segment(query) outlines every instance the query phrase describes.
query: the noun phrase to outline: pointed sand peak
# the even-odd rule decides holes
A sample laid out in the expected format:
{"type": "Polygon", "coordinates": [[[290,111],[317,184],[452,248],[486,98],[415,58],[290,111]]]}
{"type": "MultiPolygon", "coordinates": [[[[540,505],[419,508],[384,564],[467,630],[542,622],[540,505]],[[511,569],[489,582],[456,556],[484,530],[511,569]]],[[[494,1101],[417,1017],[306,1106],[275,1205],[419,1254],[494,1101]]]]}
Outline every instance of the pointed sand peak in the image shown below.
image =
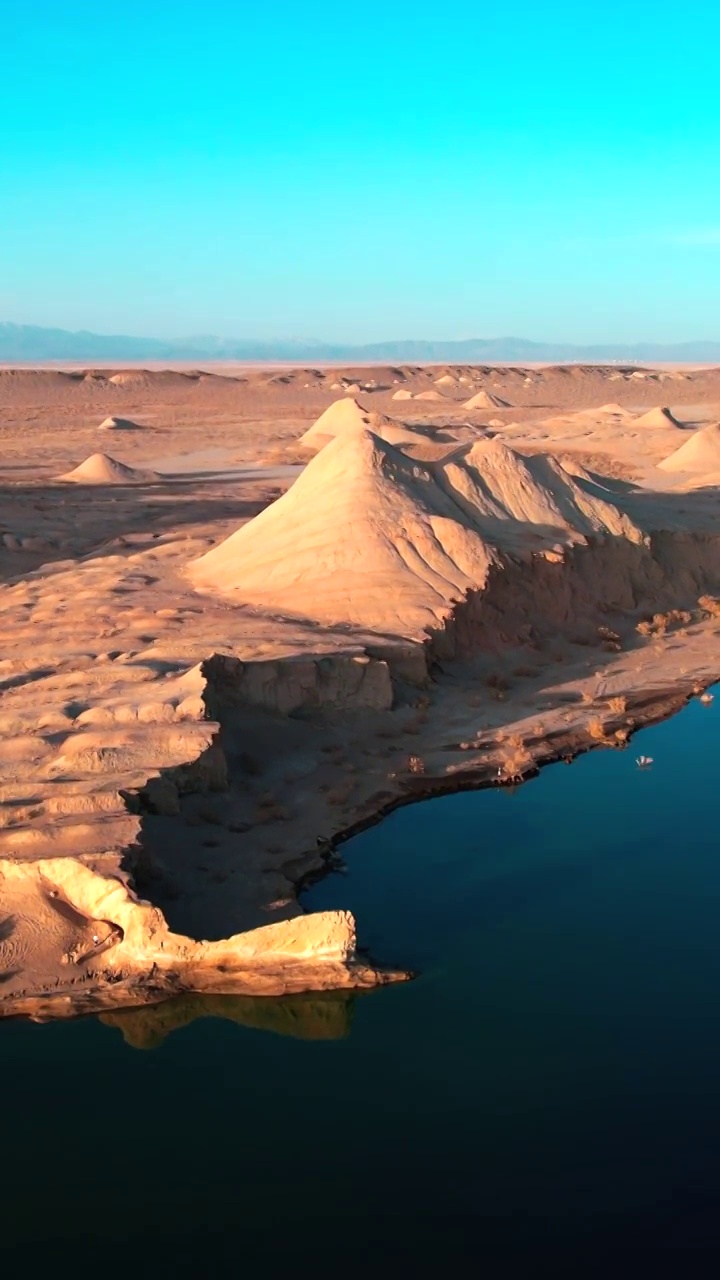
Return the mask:
{"type": "Polygon", "coordinates": [[[685,442],[658,465],[660,469],[669,472],[704,472],[708,473],[720,471],[720,424],[712,423],[692,433],[685,442]]]}
{"type": "Polygon", "coordinates": [[[683,425],[674,416],[668,407],[656,407],[635,418],[635,425],[642,427],[657,428],[678,427],[683,425]]]}

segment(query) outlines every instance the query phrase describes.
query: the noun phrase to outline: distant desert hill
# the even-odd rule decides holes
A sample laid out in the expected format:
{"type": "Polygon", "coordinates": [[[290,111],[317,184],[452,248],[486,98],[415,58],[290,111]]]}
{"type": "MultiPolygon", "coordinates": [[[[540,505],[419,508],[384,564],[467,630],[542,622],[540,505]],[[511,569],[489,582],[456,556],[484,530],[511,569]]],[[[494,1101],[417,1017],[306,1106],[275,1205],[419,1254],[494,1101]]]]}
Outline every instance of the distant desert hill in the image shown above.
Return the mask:
{"type": "Polygon", "coordinates": [[[108,416],[99,425],[98,430],[112,430],[133,431],[145,429],[137,423],[129,419],[113,416],[108,416]]]}
{"type": "Polygon", "coordinates": [[[557,462],[545,455],[524,459],[496,440],[485,440],[457,450],[443,462],[421,464],[362,426],[339,435],[320,452],[282,498],[192,565],[189,573],[196,585],[257,607],[334,624],[349,624],[394,635],[418,635],[448,616],[455,601],[484,586],[490,566],[500,561],[502,550],[529,556],[531,550],[583,542],[588,534],[607,532],[639,541],[641,535],[615,507],[585,492],[557,462]]]}
{"type": "Polygon", "coordinates": [[[58,478],[63,481],[81,484],[100,485],[145,483],[158,481],[161,477],[156,472],[139,470],[124,464],[104,453],[99,452],[90,456],[74,470],[58,478]]]}
{"type": "Polygon", "coordinates": [[[299,439],[298,444],[303,448],[315,451],[322,449],[334,438],[362,428],[368,428],[383,439],[397,445],[417,442],[419,435],[391,418],[366,409],[353,396],[334,402],[299,439]]]}
{"type": "Polygon", "coordinates": [[[658,464],[661,469],[670,472],[691,472],[714,473],[720,472],[720,424],[714,423],[694,432],[679,448],[658,464]]]}
{"type": "Polygon", "coordinates": [[[619,342],[580,346],[570,343],[547,343],[511,336],[457,340],[395,340],[356,345],[278,337],[269,341],[208,336],[168,339],[92,333],[0,322],[0,360],[11,362],[52,360],[113,361],[131,360],[144,361],[298,361],[308,359],[316,363],[327,360],[445,362],[459,363],[523,361],[540,362],[569,360],[586,362],[615,361],[720,362],[720,342],[704,341],[664,344],[644,342],[630,344],[619,342]]]}
{"type": "Polygon", "coordinates": [[[464,403],[463,407],[467,409],[478,409],[503,408],[510,407],[508,402],[495,395],[484,390],[481,390],[464,403]]]}

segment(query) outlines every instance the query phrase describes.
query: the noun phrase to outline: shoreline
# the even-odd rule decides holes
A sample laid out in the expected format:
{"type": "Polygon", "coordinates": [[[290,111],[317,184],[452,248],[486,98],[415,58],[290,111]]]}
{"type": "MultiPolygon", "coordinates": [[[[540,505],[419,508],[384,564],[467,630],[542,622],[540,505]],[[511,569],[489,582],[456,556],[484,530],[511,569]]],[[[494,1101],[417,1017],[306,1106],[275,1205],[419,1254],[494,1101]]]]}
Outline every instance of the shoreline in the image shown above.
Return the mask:
{"type": "MultiPolygon", "coordinates": [[[[94,984],[69,985],[63,989],[26,991],[0,999],[0,1018],[24,1018],[41,1022],[89,1016],[121,1015],[162,1006],[181,997],[204,999],[229,997],[283,1003],[283,999],[338,997],[344,990],[347,996],[416,977],[411,971],[383,969],[381,958],[370,961],[356,945],[353,932],[352,955],[345,954],[339,962],[324,963],[316,956],[293,976],[290,957],[273,955],[269,965],[243,962],[233,974],[228,964],[228,944],[191,944],[206,949],[182,974],[170,964],[163,976],[154,963],[144,973],[140,968],[125,976],[110,968],[103,977],[93,974],[94,984]],[[226,954],[223,965],[206,951],[224,945],[226,954]]],[[[563,761],[570,763],[580,755],[599,748],[627,750],[635,733],[674,716],[720,676],[709,676],[702,685],[695,679],[628,697],[625,711],[611,713],[603,720],[604,739],[561,727],[525,747],[532,755],[519,776],[498,781],[497,767],[489,751],[486,759],[453,773],[404,778],[404,788],[369,815],[340,828],[329,838],[320,863],[298,871],[293,883],[299,905],[304,891],[332,872],[336,851],[359,833],[377,825],[396,809],[447,795],[496,787],[514,788],[538,776],[546,766],[563,761]],[[626,731],[628,735],[619,740],[614,735],[626,731]]],[[[317,922],[321,915],[347,913],[303,913],[299,920],[317,922]]]]}

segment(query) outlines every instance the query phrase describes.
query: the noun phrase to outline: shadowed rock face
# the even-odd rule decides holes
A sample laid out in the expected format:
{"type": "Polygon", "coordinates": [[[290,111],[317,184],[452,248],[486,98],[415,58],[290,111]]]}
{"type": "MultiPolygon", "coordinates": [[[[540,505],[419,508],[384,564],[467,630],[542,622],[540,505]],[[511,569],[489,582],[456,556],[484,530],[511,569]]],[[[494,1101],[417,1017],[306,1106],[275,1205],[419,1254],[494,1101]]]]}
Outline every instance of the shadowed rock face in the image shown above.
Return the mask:
{"type": "Polygon", "coordinates": [[[388,664],[362,653],[298,658],[285,658],[247,663],[215,654],[202,666],[208,685],[206,697],[214,715],[216,705],[255,706],[290,714],[297,711],[388,710],[392,705],[392,686],[388,664]]]}

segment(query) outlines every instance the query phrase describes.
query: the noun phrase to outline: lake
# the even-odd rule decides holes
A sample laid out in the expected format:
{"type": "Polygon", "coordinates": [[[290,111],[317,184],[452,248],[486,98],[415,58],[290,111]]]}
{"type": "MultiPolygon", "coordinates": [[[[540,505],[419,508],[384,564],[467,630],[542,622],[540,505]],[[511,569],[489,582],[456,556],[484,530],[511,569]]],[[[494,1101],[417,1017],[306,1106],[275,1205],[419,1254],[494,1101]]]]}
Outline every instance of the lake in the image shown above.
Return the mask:
{"type": "Polygon", "coordinates": [[[58,1267],[58,1259],[88,1257],[99,1274],[172,1275],[273,1274],[275,1264],[332,1264],[339,1274],[374,1269],[386,1261],[412,1273],[453,1258],[471,1265],[511,1257],[526,1267],[561,1248],[591,1258],[607,1247],[702,1248],[717,1244],[720,1197],[720,848],[717,837],[719,699],[707,708],[695,700],[674,719],[640,733],[625,751],[601,750],[547,769],[521,788],[459,794],[403,808],[341,848],[349,873],[331,875],[304,896],[310,908],[350,907],[356,914],[361,940],[379,960],[418,969],[417,981],[356,997],[312,997],[291,1001],[186,1000],[97,1022],[0,1024],[3,1186],[0,1257],[58,1267]],[[647,771],[634,764],[640,750],[655,759],[647,771]]]}

